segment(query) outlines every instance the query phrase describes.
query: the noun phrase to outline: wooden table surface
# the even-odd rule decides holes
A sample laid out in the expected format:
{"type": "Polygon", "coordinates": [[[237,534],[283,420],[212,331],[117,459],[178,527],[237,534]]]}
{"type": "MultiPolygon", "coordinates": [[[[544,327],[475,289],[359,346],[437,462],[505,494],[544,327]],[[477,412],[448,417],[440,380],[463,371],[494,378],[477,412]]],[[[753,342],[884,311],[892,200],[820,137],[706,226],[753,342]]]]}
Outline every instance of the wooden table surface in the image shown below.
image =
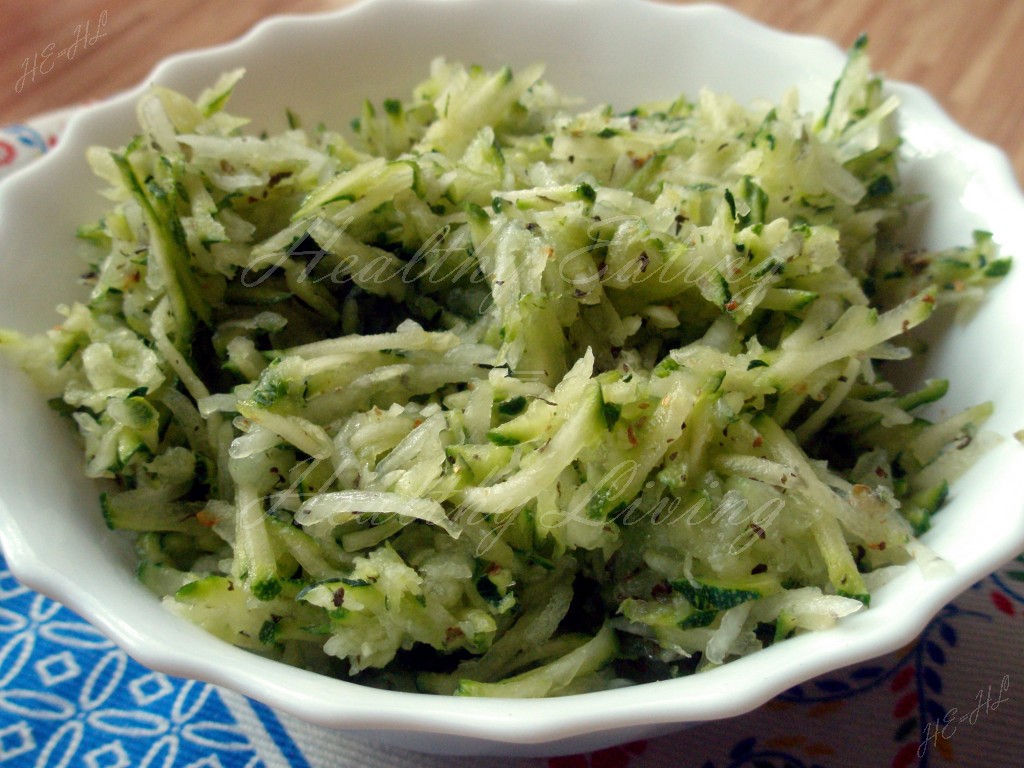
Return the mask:
{"type": "MultiPolygon", "coordinates": [[[[964,128],[1006,150],[1021,180],[1024,173],[1024,0],[724,0],[724,4],[781,29],[824,36],[846,48],[862,32],[869,33],[874,67],[891,78],[916,83],[931,92],[964,128]]],[[[174,52],[225,41],[240,35],[256,21],[274,12],[304,13],[342,7],[353,0],[69,0],[30,3],[0,0],[0,125],[20,120],[45,111],[113,93],[140,82],[158,60],[174,52]]]]}

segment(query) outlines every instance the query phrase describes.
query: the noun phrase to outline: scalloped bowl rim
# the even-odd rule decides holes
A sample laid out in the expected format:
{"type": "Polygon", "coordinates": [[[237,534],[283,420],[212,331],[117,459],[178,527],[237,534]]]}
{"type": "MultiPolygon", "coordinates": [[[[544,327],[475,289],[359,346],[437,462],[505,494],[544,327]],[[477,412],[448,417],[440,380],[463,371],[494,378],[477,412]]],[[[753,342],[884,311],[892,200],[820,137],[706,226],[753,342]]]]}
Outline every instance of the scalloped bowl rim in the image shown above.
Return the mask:
{"type": "MultiPolygon", "coordinates": [[[[433,735],[450,740],[451,752],[479,742],[514,751],[514,745],[565,743],[596,735],[721,718],[749,711],[790,687],[827,672],[889,652],[909,642],[946,603],[1024,548],[1024,503],[1005,478],[1024,469],[1018,445],[1006,439],[963,480],[988,488],[965,494],[972,504],[994,496],[1009,507],[995,538],[981,551],[968,551],[946,535],[941,519],[926,540],[957,566],[955,574],[926,577],[913,566],[881,590],[873,608],[845,620],[832,630],[798,637],[697,676],[577,696],[569,707],[561,700],[512,701],[432,697],[426,707],[423,695],[377,690],[291,668],[235,648],[164,612],[152,597],[124,575],[129,558],[122,544],[104,532],[99,547],[113,561],[99,564],[75,558],[80,550],[51,531],[40,532],[22,498],[8,497],[14,469],[0,474],[0,541],[12,572],[27,586],[55,598],[83,616],[145,666],[168,674],[203,680],[232,689],[305,720],[333,728],[433,735]],[[114,589],[118,600],[109,601],[80,569],[92,565],[122,574],[114,589]],[[161,633],[138,629],[135,617],[149,620],[161,633]]],[[[0,230],[28,227],[16,214],[31,217],[31,208],[20,201],[38,196],[47,183],[88,172],[81,159],[84,148],[102,135],[132,135],[125,116],[149,82],[176,82],[194,68],[249,58],[274,40],[317,29],[320,34],[356,35],[351,27],[393,24],[401,16],[432,10],[470,20],[482,17],[484,4],[465,0],[371,0],[327,14],[269,18],[234,43],[168,57],[140,86],[77,112],[62,141],[48,157],[6,179],[0,187],[0,230]]],[[[914,86],[889,82],[888,87],[902,98],[904,114],[914,114],[909,167],[920,162],[926,179],[944,171],[950,149],[966,167],[962,201],[970,221],[984,221],[1016,254],[1024,254],[1024,244],[1008,224],[1024,217],[1024,202],[1005,154],[965,133],[929,96],[914,86]],[[966,201],[971,182],[983,188],[975,202],[966,201]],[[1002,200],[995,213],[988,212],[993,200],[1002,200]]],[[[613,21],[635,30],[646,24],[699,28],[709,35],[741,36],[753,44],[785,51],[785,57],[824,66],[830,81],[843,62],[843,53],[827,40],[779,32],[719,6],[659,6],[643,0],[533,0],[518,4],[519,12],[555,15],[584,8],[597,26],[613,21]]],[[[0,424],[14,423],[19,408],[33,408],[24,389],[6,364],[0,382],[0,424]]],[[[1018,268],[998,290],[1000,307],[984,306],[975,322],[994,312],[1020,339],[1024,321],[1009,305],[1010,282],[1020,287],[1018,268]]],[[[485,13],[513,21],[509,4],[496,4],[485,13]]],[[[1002,385],[1022,383],[1011,360],[1002,385]]],[[[410,86],[423,71],[402,71],[404,82],[410,86]]],[[[1011,410],[1010,416],[1024,427],[1024,412],[1011,410]]],[[[64,457],[61,471],[74,471],[73,461],[64,457]]],[[[0,326],[18,321],[0,313],[0,326]]],[[[390,95],[360,91],[356,97],[390,95]]],[[[557,71],[550,79],[562,88],[557,71]]],[[[4,253],[0,270],[9,267],[4,253]]]]}

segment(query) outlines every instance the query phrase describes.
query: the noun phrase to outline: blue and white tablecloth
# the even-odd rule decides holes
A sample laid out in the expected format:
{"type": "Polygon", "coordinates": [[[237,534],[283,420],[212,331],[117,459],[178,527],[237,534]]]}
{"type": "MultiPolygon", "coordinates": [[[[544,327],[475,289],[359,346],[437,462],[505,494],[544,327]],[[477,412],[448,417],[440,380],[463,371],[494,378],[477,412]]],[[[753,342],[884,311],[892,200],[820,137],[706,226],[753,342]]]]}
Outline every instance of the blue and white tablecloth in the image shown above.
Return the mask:
{"type": "MultiPolygon", "coordinates": [[[[580,755],[532,760],[510,760],[431,757],[389,748],[314,727],[216,686],[169,677],[140,666],[96,630],[61,605],[18,584],[0,554],[0,768],[392,768],[475,765],[551,768],[630,768],[634,766],[685,768],[903,768],[907,766],[1024,766],[1024,555],[979,583],[938,614],[915,643],[897,652],[811,681],[789,691],[753,713],[733,719],[700,725],[673,735],[580,755]]],[[[31,161],[54,145],[67,119],[66,111],[0,130],[0,175],[31,161]]]]}

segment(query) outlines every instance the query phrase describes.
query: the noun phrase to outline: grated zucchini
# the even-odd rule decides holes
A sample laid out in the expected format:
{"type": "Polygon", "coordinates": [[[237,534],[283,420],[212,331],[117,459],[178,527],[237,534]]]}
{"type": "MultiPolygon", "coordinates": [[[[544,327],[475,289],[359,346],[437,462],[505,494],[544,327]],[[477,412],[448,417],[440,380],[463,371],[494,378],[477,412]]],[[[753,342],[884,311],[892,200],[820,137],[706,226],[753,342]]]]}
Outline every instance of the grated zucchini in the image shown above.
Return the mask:
{"type": "Polygon", "coordinates": [[[34,338],[0,331],[0,347],[22,363],[79,429],[89,476],[117,483],[100,500],[107,525],[136,535],[140,579],[175,611],[229,642],[264,655],[375,685],[458,695],[513,697],[563,695],[630,683],[650,658],[664,677],[708,668],[799,632],[826,628],[871,600],[864,573],[929,555],[919,541],[979,446],[988,403],[931,423],[927,406],[944,396],[949,383],[938,379],[904,394],[886,380],[887,367],[913,356],[907,334],[947,304],[967,309],[1011,268],[989,233],[975,232],[969,245],[934,253],[906,249],[895,235],[912,198],[900,187],[895,101],[871,72],[863,40],[857,42],[822,114],[804,114],[794,93],[774,105],[745,106],[710,92],[619,112],[607,106],[574,112],[537,67],[491,72],[438,59],[408,98],[365,103],[347,135],[288,116],[289,129],[274,135],[243,132],[246,121],[225,111],[242,71],[229,73],[196,100],[157,86],[139,103],[140,134],[121,148],[87,154],[113,205],[103,218],[79,229],[93,279],[89,300],[62,308],[61,326],[34,338]]]}

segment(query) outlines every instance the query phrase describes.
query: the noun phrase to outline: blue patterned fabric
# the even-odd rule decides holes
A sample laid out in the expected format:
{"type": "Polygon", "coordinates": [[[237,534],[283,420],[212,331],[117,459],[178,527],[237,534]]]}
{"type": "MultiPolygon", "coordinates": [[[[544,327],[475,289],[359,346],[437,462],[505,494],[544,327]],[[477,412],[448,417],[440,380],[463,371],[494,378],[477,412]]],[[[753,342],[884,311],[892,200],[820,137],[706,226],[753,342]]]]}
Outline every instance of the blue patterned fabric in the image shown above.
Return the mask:
{"type": "MultiPolygon", "coordinates": [[[[228,768],[232,766],[263,768],[266,764],[249,735],[216,687],[152,672],[134,661],[101,634],[63,606],[18,584],[0,557],[0,764],[45,768],[82,765],[91,768],[228,768]]],[[[293,766],[303,768],[308,764],[271,710],[252,704],[267,733],[293,766]]]]}

